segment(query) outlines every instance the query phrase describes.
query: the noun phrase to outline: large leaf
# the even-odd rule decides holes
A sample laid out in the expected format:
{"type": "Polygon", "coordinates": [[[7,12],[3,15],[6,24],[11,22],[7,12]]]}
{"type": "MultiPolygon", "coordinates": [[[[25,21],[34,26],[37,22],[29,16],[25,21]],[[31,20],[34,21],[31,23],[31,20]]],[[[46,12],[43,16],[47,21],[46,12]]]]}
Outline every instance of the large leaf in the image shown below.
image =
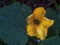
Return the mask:
{"type": "Polygon", "coordinates": [[[59,31],[60,31],[60,4],[58,7],[58,15],[55,21],[55,23],[54,28],[59,31]]]}
{"type": "Polygon", "coordinates": [[[60,45],[60,37],[59,36],[55,36],[50,38],[49,38],[41,43],[40,45],[60,45]]]}
{"type": "Polygon", "coordinates": [[[21,6],[21,4],[17,2],[13,3],[12,5],[6,6],[0,9],[0,38],[2,38],[7,44],[12,45],[17,45],[17,39],[20,45],[25,45],[27,43],[28,37],[26,33],[25,27],[26,25],[26,20],[27,16],[31,13],[31,8],[28,6],[24,4],[21,6]]]}

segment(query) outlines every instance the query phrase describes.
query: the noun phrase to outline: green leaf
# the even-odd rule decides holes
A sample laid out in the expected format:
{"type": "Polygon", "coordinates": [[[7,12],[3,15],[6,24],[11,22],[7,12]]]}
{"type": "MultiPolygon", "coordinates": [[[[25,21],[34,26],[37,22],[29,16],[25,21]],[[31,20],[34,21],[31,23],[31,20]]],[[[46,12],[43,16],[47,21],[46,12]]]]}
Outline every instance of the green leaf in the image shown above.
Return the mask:
{"type": "Polygon", "coordinates": [[[58,36],[54,36],[50,38],[49,38],[46,40],[40,43],[40,45],[60,45],[60,37],[58,36]]]}
{"type": "Polygon", "coordinates": [[[6,6],[0,9],[0,38],[2,38],[7,44],[12,45],[17,45],[17,39],[20,45],[26,45],[27,41],[28,41],[28,37],[25,29],[26,25],[26,19],[29,14],[30,16],[31,11],[32,12],[30,7],[24,4],[21,6],[21,3],[16,2],[11,5],[7,6],[6,6]]]}
{"type": "Polygon", "coordinates": [[[55,22],[54,26],[55,30],[59,31],[60,29],[60,21],[59,16],[55,21],[55,22]]]}
{"type": "Polygon", "coordinates": [[[58,5],[57,9],[60,11],[60,5],[58,5]]]}
{"type": "Polygon", "coordinates": [[[55,30],[57,30],[59,34],[60,32],[60,6],[59,4],[57,8],[58,10],[58,15],[55,21],[55,22],[54,26],[55,30]]]}
{"type": "Polygon", "coordinates": [[[57,15],[55,11],[51,8],[47,8],[46,18],[47,16],[47,18],[55,20],[57,15]]]}
{"type": "Polygon", "coordinates": [[[58,31],[54,29],[53,25],[52,27],[51,27],[48,29],[47,38],[57,35],[58,35],[58,31]]]}
{"type": "Polygon", "coordinates": [[[58,15],[55,21],[54,28],[59,31],[60,31],[60,4],[58,7],[59,13],[58,11],[58,15]]]}

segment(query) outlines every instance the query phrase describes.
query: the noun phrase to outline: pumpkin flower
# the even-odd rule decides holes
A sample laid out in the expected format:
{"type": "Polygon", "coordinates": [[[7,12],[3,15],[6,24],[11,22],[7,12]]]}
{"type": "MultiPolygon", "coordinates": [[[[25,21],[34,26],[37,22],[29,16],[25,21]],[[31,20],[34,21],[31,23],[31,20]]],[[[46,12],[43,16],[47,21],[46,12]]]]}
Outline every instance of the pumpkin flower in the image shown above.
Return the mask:
{"type": "Polygon", "coordinates": [[[27,24],[26,28],[27,30],[27,34],[30,36],[34,36],[40,39],[40,40],[44,40],[46,38],[48,30],[49,27],[53,25],[54,21],[55,20],[51,20],[45,17],[46,11],[43,7],[39,7],[35,9],[31,15],[27,17],[27,24]]]}

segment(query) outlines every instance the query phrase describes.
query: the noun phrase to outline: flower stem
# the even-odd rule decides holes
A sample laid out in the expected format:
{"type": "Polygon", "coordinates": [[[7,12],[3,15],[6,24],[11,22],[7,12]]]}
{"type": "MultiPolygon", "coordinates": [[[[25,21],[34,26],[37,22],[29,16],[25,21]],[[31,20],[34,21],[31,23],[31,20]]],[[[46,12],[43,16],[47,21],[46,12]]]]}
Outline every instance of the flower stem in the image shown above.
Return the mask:
{"type": "Polygon", "coordinates": [[[54,5],[57,10],[57,5],[56,0],[53,0],[54,5]]]}
{"type": "Polygon", "coordinates": [[[57,9],[58,6],[56,2],[56,0],[53,0],[54,5],[57,12],[58,14],[58,7],[57,9]]]}

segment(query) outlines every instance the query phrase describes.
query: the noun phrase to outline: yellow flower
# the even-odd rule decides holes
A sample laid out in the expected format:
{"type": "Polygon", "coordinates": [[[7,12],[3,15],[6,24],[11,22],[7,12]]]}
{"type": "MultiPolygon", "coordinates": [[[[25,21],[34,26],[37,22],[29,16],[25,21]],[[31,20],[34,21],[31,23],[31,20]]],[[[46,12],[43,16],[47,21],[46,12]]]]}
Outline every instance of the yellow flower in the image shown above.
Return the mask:
{"type": "Polygon", "coordinates": [[[46,12],[46,11],[43,7],[39,7],[35,9],[31,15],[27,17],[27,27],[26,25],[27,30],[27,34],[30,36],[35,36],[40,39],[43,40],[46,38],[48,30],[49,27],[53,25],[54,21],[54,20],[47,19],[45,16],[46,12]]]}

